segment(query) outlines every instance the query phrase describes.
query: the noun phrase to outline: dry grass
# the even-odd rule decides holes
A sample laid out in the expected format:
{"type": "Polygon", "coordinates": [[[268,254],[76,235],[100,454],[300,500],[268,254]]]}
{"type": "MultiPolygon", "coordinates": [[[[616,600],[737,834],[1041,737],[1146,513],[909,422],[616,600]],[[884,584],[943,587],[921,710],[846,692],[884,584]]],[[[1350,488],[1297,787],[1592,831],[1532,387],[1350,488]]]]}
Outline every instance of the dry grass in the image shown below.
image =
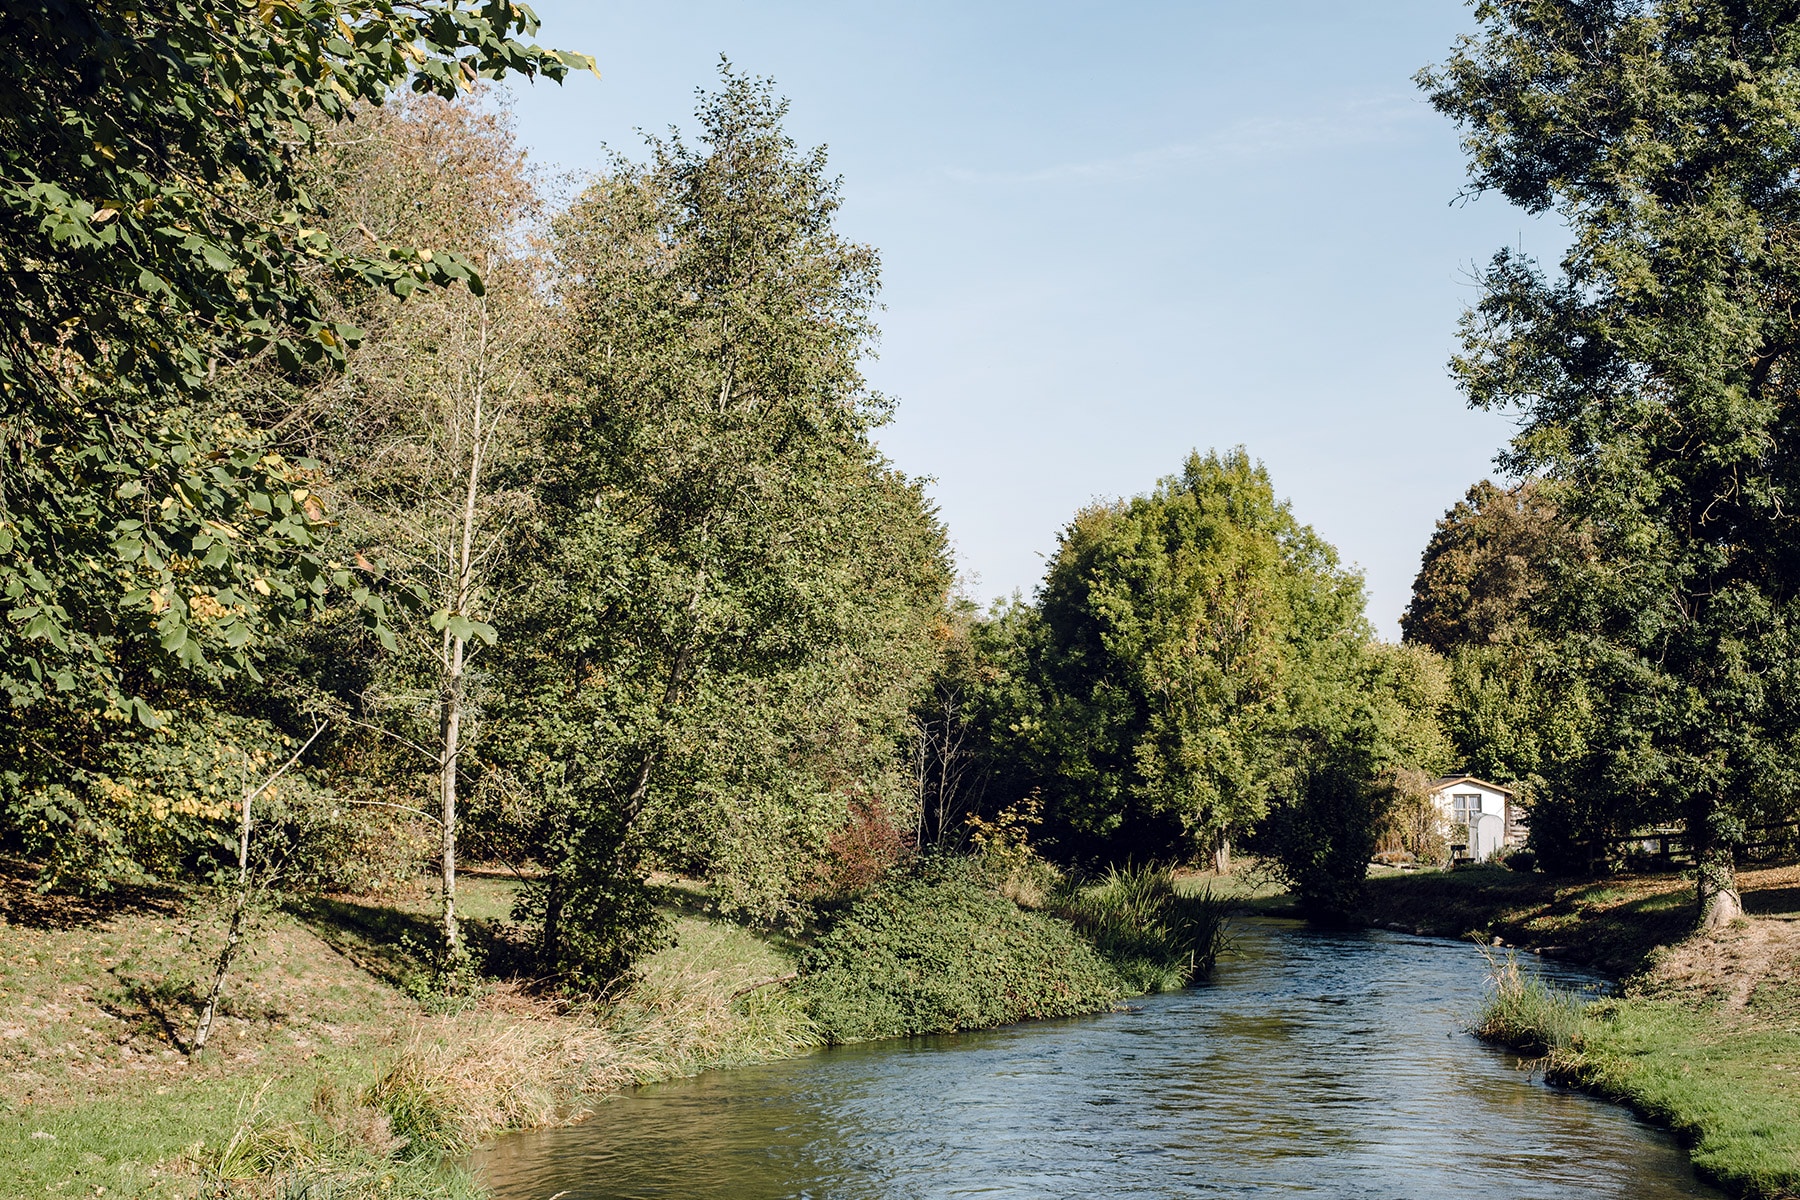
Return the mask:
{"type": "MultiPolygon", "coordinates": [[[[814,1040],[810,1027],[779,988],[755,988],[793,970],[786,947],[691,914],[677,917],[679,945],[652,959],[641,983],[610,1006],[574,1010],[492,983],[458,1016],[437,1015],[399,987],[421,967],[392,945],[394,936],[430,919],[433,897],[426,893],[372,901],[350,898],[267,917],[226,994],[225,1016],[202,1063],[185,1056],[197,985],[217,950],[219,929],[203,903],[172,893],[127,894],[100,905],[37,898],[21,880],[0,875],[0,1167],[0,1196],[188,1196],[199,1186],[247,1196],[475,1195],[472,1183],[438,1169],[442,1151],[459,1149],[501,1129],[570,1118],[610,1091],[639,1082],[793,1053],[814,1040]]],[[[511,904],[509,880],[467,880],[466,910],[497,925],[511,904]]]]}

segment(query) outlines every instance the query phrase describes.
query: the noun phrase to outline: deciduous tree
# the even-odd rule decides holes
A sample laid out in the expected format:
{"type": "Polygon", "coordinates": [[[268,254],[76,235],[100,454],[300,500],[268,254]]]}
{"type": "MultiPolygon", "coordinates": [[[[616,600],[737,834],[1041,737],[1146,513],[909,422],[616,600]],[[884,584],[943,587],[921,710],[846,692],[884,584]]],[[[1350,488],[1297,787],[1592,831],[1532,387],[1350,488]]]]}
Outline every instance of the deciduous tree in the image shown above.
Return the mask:
{"type": "Polygon", "coordinates": [[[1472,404],[1522,414],[1507,467],[1545,476],[1545,497],[1591,533],[1597,553],[1572,586],[1557,589],[1552,617],[1564,657],[1581,665],[1597,705],[1580,781],[1639,819],[1683,819],[1699,860],[1697,896],[1704,923],[1715,926],[1738,915],[1734,857],[1759,815],[1790,808],[1796,791],[1796,649],[1800,618],[1800,556],[1793,553],[1800,460],[1800,306],[1800,173],[1800,97],[1791,82],[1800,64],[1800,27],[1789,4],[1708,0],[1596,3],[1585,0],[1490,0],[1476,8],[1480,31],[1461,40],[1445,64],[1420,76],[1434,104],[1463,127],[1474,191],[1496,190],[1531,212],[1556,211],[1572,232],[1572,244],[1554,277],[1513,251],[1498,255],[1483,276],[1484,297],[1466,317],[1455,371],[1472,404]]]}

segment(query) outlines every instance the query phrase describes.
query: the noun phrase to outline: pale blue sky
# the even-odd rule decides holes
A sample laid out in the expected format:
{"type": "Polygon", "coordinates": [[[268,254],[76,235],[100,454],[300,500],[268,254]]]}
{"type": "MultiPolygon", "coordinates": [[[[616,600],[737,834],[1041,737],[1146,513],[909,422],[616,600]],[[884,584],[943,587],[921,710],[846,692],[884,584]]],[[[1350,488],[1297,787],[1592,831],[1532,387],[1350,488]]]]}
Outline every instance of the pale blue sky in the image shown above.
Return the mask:
{"type": "Polygon", "coordinates": [[[1454,129],[1426,105],[1409,79],[1472,24],[1458,0],[1223,3],[847,3],[703,0],[642,4],[538,0],[543,43],[595,54],[603,76],[517,90],[520,132],[539,160],[584,171],[600,165],[606,145],[638,155],[637,128],[691,127],[695,87],[712,84],[721,51],[792,98],[791,131],[804,146],[825,143],[846,187],[842,229],[883,252],[884,341],[868,375],[901,405],[880,443],[903,470],[927,476],[978,597],[1032,590],[1061,525],[1085,502],[1147,491],[1193,448],[1244,446],[1270,468],[1279,495],[1368,576],[1371,620],[1391,638],[1435,518],[1490,468],[1511,419],[1467,411],[1444,371],[1473,267],[1506,243],[1553,258],[1561,237],[1494,198],[1453,206],[1465,175],[1454,129]]]}

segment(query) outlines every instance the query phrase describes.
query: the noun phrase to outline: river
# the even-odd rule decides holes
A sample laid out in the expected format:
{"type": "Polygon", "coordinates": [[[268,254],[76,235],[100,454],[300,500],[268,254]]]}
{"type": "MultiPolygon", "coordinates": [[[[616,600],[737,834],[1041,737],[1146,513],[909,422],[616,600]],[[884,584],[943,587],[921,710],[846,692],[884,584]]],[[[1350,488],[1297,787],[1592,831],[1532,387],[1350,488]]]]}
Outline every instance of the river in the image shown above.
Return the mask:
{"type": "MultiPolygon", "coordinates": [[[[1471,945],[1378,931],[1321,933],[1281,921],[1243,921],[1234,926],[1235,947],[1208,986],[1138,1002],[1125,1012],[981,1032],[839,1048],[784,1062],[647,1087],[612,1100],[579,1125],[503,1137],[475,1157],[475,1169],[501,1200],[774,1200],[908,1200],[930,1197],[1321,1197],[1659,1200],[1722,1195],[1698,1181],[1674,1140],[1614,1106],[1543,1084],[1509,1056],[1476,1043],[1462,1028],[1481,1001],[1485,964],[1471,945]]],[[[1598,987],[1600,978],[1527,957],[1532,966],[1563,982],[1598,987]]]]}

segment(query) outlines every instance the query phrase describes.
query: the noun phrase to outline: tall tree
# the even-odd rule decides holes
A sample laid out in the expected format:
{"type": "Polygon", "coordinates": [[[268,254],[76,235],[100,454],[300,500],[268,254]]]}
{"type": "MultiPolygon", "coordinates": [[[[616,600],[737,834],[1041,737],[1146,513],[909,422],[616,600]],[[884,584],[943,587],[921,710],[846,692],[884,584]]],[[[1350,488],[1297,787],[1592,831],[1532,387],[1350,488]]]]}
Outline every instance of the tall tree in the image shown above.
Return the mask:
{"type": "Polygon", "coordinates": [[[1338,567],[1334,552],[1276,499],[1266,471],[1241,451],[1190,456],[1180,475],[1164,479],[1152,495],[1087,509],[1067,527],[1038,596],[1036,623],[1018,672],[1036,683],[1038,713],[1008,723],[1030,730],[1030,751],[1040,764],[1049,828],[1077,856],[1164,858],[1211,852],[1262,817],[1274,779],[1284,768],[1297,686],[1327,645],[1365,640],[1360,580],[1338,567]]]}
{"type": "Polygon", "coordinates": [[[649,165],[619,162],[581,196],[555,230],[563,340],[552,369],[561,406],[549,414],[529,612],[501,626],[511,696],[505,741],[518,751],[509,769],[547,796],[540,839],[550,874],[531,896],[549,958],[583,986],[606,985],[642,947],[642,871],[646,856],[714,878],[719,901],[769,920],[791,912],[795,886],[855,797],[905,797],[907,716],[936,651],[928,634],[949,588],[942,530],[918,487],[884,462],[868,436],[889,406],[865,386],[859,363],[871,344],[878,258],[833,228],[841,200],[822,151],[800,154],[781,127],[787,109],[766,83],[726,70],[721,91],[702,98],[700,141],[653,140],[649,165]]]}
{"type": "Polygon", "coordinates": [[[463,259],[390,244],[345,249],[320,230],[320,210],[294,168],[326,126],[403,85],[448,96],[509,70],[558,78],[585,60],[514,39],[536,29],[530,10],[504,2],[352,0],[254,6],[211,0],[172,7],[45,0],[0,11],[0,561],[0,688],[13,711],[33,707],[32,729],[9,721],[0,743],[7,834],[28,840],[106,826],[109,816],[44,799],[107,741],[109,720],[159,724],[158,691],[199,681],[251,677],[273,634],[316,606],[333,585],[366,598],[368,578],[324,551],[316,465],[271,450],[264,432],[213,402],[211,384],[220,368],[265,353],[290,367],[340,360],[361,331],[328,313],[321,288],[333,279],[396,291],[476,279],[463,259]]]}
{"type": "MultiPolygon", "coordinates": [[[[444,948],[452,960],[463,953],[456,909],[457,835],[479,735],[481,703],[477,657],[494,645],[493,611],[508,598],[495,586],[518,524],[529,516],[536,359],[547,333],[538,198],[506,113],[475,95],[456,103],[426,96],[359,111],[354,127],[328,130],[315,154],[301,165],[310,190],[330,209],[325,228],[337,240],[373,239],[457,254],[479,267],[484,287],[419,290],[402,299],[352,287],[333,290],[330,312],[364,331],[362,344],[343,369],[294,374],[264,363],[229,378],[229,398],[288,446],[321,464],[321,492],[334,511],[333,541],[343,559],[382,563],[385,585],[414,601],[384,613],[392,636],[388,654],[370,665],[349,703],[359,723],[348,732],[354,744],[376,735],[412,751],[410,777],[429,773],[436,815],[444,948]]],[[[396,801],[418,803],[416,789],[402,785],[396,801]]],[[[341,644],[331,655],[356,655],[357,648],[341,644]]]]}
{"type": "Polygon", "coordinates": [[[1404,639],[1448,655],[1457,646],[1498,643],[1528,625],[1532,601],[1547,589],[1560,560],[1574,565],[1585,557],[1583,541],[1558,520],[1557,510],[1534,479],[1504,490],[1486,479],[1476,485],[1440,519],[1424,552],[1409,606],[1400,619],[1404,639]]]}
{"type": "Polygon", "coordinates": [[[1447,62],[1419,77],[1435,105],[1462,125],[1475,190],[1496,189],[1530,211],[1557,211],[1574,237],[1555,279],[1518,254],[1500,253],[1485,274],[1483,299],[1466,317],[1455,371],[1472,404],[1522,412],[1507,466],[1546,477],[1547,497],[1594,536],[1595,560],[1555,596],[1554,619],[1568,656],[1587,665],[1597,706],[1583,780],[1633,815],[1684,819],[1698,859],[1698,910],[1709,927],[1737,916],[1734,857],[1758,815],[1790,806],[1796,790],[1800,557],[1793,553],[1800,454],[1800,240],[1800,97],[1791,84],[1800,62],[1800,27],[1790,4],[1732,0],[1491,0],[1478,6],[1479,33],[1461,39],[1447,62]]]}

